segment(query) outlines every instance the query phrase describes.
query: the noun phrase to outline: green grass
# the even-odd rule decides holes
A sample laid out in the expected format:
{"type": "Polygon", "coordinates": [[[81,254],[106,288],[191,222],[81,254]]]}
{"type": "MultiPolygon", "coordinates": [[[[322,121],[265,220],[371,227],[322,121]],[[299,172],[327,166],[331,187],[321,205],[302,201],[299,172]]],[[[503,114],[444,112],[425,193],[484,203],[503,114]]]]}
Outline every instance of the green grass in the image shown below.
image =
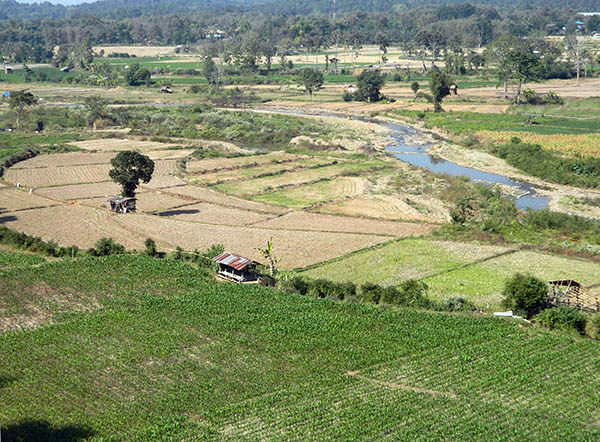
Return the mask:
{"type": "Polygon", "coordinates": [[[600,264],[596,262],[530,251],[503,254],[511,249],[464,243],[440,242],[427,239],[408,239],[388,244],[376,249],[354,254],[308,270],[305,275],[317,278],[324,278],[339,282],[350,281],[360,284],[370,282],[386,285],[396,285],[402,281],[410,278],[421,279],[429,286],[429,294],[433,299],[443,300],[456,296],[462,296],[481,306],[488,304],[499,305],[504,282],[516,272],[529,272],[545,280],[562,279],[575,279],[586,285],[594,285],[600,283],[600,264]]]}
{"type": "MultiPolygon", "coordinates": [[[[535,125],[525,124],[526,117],[532,113],[536,113],[537,109],[532,106],[517,109],[517,113],[495,114],[488,114],[472,112],[448,112],[441,114],[425,113],[426,127],[435,127],[443,129],[453,134],[467,135],[479,131],[505,131],[524,132],[544,135],[597,133],[600,126],[600,119],[579,119],[563,117],[558,114],[554,116],[535,116],[535,125]]],[[[398,115],[416,119],[419,111],[398,110],[392,112],[398,115]]]]}
{"type": "Polygon", "coordinates": [[[594,439],[600,436],[597,411],[600,406],[599,343],[535,330],[520,330],[508,322],[496,319],[424,313],[406,309],[388,311],[360,304],[347,304],[283,294],[260,287],[218,283],[197,274],[186,264],[132,256],[44,264],[39,272],[24,270],[0,271],[0,287],[10,284],[15,291],[44,285],[58,291],[103,294],[102,309],[62,315],[62,323],[33,330],[0,334],[0,387],[3,399],[0,422],[6,440],[39,440],[93,437],[110,440],[199,440],[248,439],[378,440],[386,436],[401,440],[480,439],[493,440],[594,439]]]}
{"type": "Polygon", "coordinates": [[[28,133],[14,133],[0,132],[0,152],[6,148],[11,148],[20,150],[24,147],[45,145],[62,144],[71,141],[75,141],[80,139],[80,135],[76,133],[66,133],[58,135],[26,134],[28,133]]]}

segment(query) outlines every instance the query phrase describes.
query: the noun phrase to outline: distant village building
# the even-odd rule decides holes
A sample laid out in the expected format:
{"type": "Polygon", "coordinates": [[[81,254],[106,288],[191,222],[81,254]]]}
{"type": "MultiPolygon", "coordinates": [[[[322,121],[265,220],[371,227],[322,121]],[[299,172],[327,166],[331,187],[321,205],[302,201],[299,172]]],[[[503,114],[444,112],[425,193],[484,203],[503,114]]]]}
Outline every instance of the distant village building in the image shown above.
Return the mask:
{"type": "Polygon", "coordinates": [[[13,70],[13,68],[11,67],[6,66],[4,69],[5,74],[12,74],[13,70]]]}
{"type": "Polygon", "coordinates": [[[250,259],[234,254],[228,252],[224,252],[212,260],[219,265],[218,275],[225,279],[240,283],[250,282],[254,282],[258,280],[258,274],[256,270],[256,263],[250,259]]]}

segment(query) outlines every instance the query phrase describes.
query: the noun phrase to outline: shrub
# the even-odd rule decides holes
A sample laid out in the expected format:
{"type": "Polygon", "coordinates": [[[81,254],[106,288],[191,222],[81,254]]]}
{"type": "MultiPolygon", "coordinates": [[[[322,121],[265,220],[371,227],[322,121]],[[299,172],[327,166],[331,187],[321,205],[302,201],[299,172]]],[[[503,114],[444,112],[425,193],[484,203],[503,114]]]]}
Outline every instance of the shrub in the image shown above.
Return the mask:
{"type": "Polygon", "coordinates": [[[125,248],[124,246],[120,244],[115,242],[112,238],[103,237],[95,243],[94,248],[89,249],[89,253],[95,256],[106,256],[116,254],[120,254],[124,252],[125,248]]]}
{"type": "Polygon", "coordinates": [[[154,240],[148,237],[145,241],[145,254],[151,257],[155,257],[158,256],[158,252],[156,246],[156,244],[154,240]]]}
{"type": "Polygon", "coordinates": [[[546,307],[546,299],[548,288],[546,282],[531,275],[518,273],[506,282],[503,292],[504,299],[502,303],[504,307],[512,310],[529,318],[534,316],[546,307]]]}
{"type": "Polygon", "coordinates": [[[571,330],[575,330],[580,334],[584,335],[586,324],[586,316],[574,307],[561,306],[560,307],[548,309],[538,314],[535,318],[539,324],[550,329],[571,330]]]}
{"type": "Polygon", "coordinates": [[[364,302],[368,302],[378,304],[380,301],[384,291],[383,287],[379,285],[367,282],[361,285],[360,290],[360,294],[359,298],[364,302]]]}
{"type": "Polygon", "coordinates": [[[342,97],[345,102],[349,102],[353,100],[354,99],[353,94],[347,91],[345,91],[342,97]]]}
{"type": "Polygon", "coordinates": [[[474,304],[467,300],[461,297],[453,297],[448,299],[441,305],[441,309],[445,311],[474,311],[477,309],[474,304]]]}
{"type": "Polygon", "coordinates": [[[596,314],[590,322],[593,327],[593,332],[592,337],[597,340],[600,340],[600,314],[596,314]]]}

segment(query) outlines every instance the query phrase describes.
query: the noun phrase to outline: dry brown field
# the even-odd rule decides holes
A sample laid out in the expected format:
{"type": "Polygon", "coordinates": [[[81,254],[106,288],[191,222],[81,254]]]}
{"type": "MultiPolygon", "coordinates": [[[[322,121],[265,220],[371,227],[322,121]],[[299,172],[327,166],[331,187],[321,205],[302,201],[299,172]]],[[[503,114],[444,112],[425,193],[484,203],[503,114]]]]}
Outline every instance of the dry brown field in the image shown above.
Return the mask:
{"type": "Polygon", "coordinates": [[[192,173],[204,173],[212,171],[249,167],[284,161],[290,161],[307,157],[298,155],[288,154],[281,152],[276,152],[263,155],[254,155],[242,157],[189,160],[186,164],[186,171],[192,173]]]}
{"type": "Polygon", "coordinates": [[[69,144],[85,150],[96,151],[112,151],[135,150],[143,151],[141,152],[156,150],[164,150],[165,148],[178,146],[174,144],[172,144],[148,141],[143,141],[124,139],[107,138],[105,139],[99,139],[73,142],[69,144]]]}
{"type": "Polygon", "coordinates": [[[445,216],[428,216],[424,215],[410,205],[398,198],[386,195],[363,195],[353,199],[325,204],[319,207],[320,212],[354,216],[372,217],[393,220],[416,220],[432,222],[445,220],[445,216]]]}
{"type": "Polygon", "coordinates": [[[272,218],[278,216],[273,214],[269,215],[266,214],[208,203],[203,203],[189,204],[174,209],[160,212],[156,215],[174,220],[186,221],[198,223],[237,226],[241,226],[252,225],[272,218]]]}
{"type": "MultiPolygon", "coordinates": [[[[175,46],[132,46],[134,45],[126,46],[121,45],[119,46],[97,46],[92,49],[97,53],[103,50],[106,56],[112,53],[127,53],[131,55],[135,55],[137,57],[147,57],[173,55],[175,50],[175,46]]],[[[135,63],[135,60],[131,61],[135,63]]]]}
{"type": "Polygon", "coordinates": [[[29,194],[27,190],[4,188],[0,190],[0,213],[18,211],[26,209],[46,207],[59,204],[58,202],[36,195],[35,193],[29,194]]]}
{"type": "Polygon", "coordinates": [[[216,191],[196,186],[188,185],[190,186],[177,187],[165,190],[171,195],[178,195],[190,201],[207,202],[221,205],[225,207],[230,207],[262,213],[282,214],[288,211],[286,209],[256,202],[244,200],[239,198],[228,196],[216,191]]]}
{"type": "Polygon", "coordinates": [[[161,176],[154,176],[149,183],[142,183],[140,187],[143,189],[145,188],[150,189],[157,189],[168,188],[187,185],[187,183],[180,178],[176,176],[170,175],[163,175],[161,176]]]}
{"type": "Polygon", "coordinates": [[[352,217],[348,217],[306,212],[293,212],[283,216],[271,219],[254,225],[256,227],[276,229],[305,230],[339,232],[384,235],[395,237],[411,235],[420,235],[430,233],[436,226],[429,224],[384,221],[352,217]]]}
{"type": "Polygon", "coordinates": [[[249,168],[244,168],[205,173],[189,178],[190,182],[197,183],[203,185],[208,185],[232,181],[236,181],[258,177],[262,175],[272,175],[292,172],[293,171],[310,167],[332,165],[334,160],[323,158],[311,158],[289,162],[285,162],[281,164],[268,164],[261,166],[249,168]]]}
{"type": "Polygon", "coordinates": [[[35,193],[57,200],[63,200],[63,201],[102,197],[106,198],[110,196],[118,195],[120,191],[120,186],[111,181],[107,182],[84,184],[79,184],[63,186],[40,188],[35,190],[35,193]]]}
{"type": "Polygon", "coordinates": [[[11,170],[50,167],[69,167],[83,165],[106,164],[117,154],[110,152],[69,152],[67,153],[60,153],[48,155],[40,155],[18,163],[11,167],[11,170]]]}

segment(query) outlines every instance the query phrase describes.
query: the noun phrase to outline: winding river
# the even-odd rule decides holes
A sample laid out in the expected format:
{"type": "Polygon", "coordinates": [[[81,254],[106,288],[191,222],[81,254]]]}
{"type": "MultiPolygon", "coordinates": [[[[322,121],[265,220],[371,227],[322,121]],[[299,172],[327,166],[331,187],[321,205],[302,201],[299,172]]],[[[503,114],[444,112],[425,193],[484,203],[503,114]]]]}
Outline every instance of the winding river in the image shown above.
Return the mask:
{"type": "MultiPolygon", "coordinates": [[[[486,185],[492,186],[497,184],[512,188],[508,196],[514,200],[517,208],[521,210],[541,210],[547,208],[551,198],[539,195],[535,186],[529,183],[515,180],[502,175],[482,171],[455,163],[430,154],[426,150],[432,145],[428,144],[416,144],[412,141],[421,137],[418,129],[399,123],[382,122],[360,117],[352,117],[358,120],[382,125],[388,129],[388,134],[395,142],[386,147],[386,151],[398,159],[417,167],[426,169],[436,173],[454,176],[464,176],[473,181],[486,185]]],[[[265,109],[264,111],[289,115],[304,115],[328,117],[343,119],[348,118],[338,114],[324,112],[310,113],[298,110],[284,109],[265,109]]]]}

